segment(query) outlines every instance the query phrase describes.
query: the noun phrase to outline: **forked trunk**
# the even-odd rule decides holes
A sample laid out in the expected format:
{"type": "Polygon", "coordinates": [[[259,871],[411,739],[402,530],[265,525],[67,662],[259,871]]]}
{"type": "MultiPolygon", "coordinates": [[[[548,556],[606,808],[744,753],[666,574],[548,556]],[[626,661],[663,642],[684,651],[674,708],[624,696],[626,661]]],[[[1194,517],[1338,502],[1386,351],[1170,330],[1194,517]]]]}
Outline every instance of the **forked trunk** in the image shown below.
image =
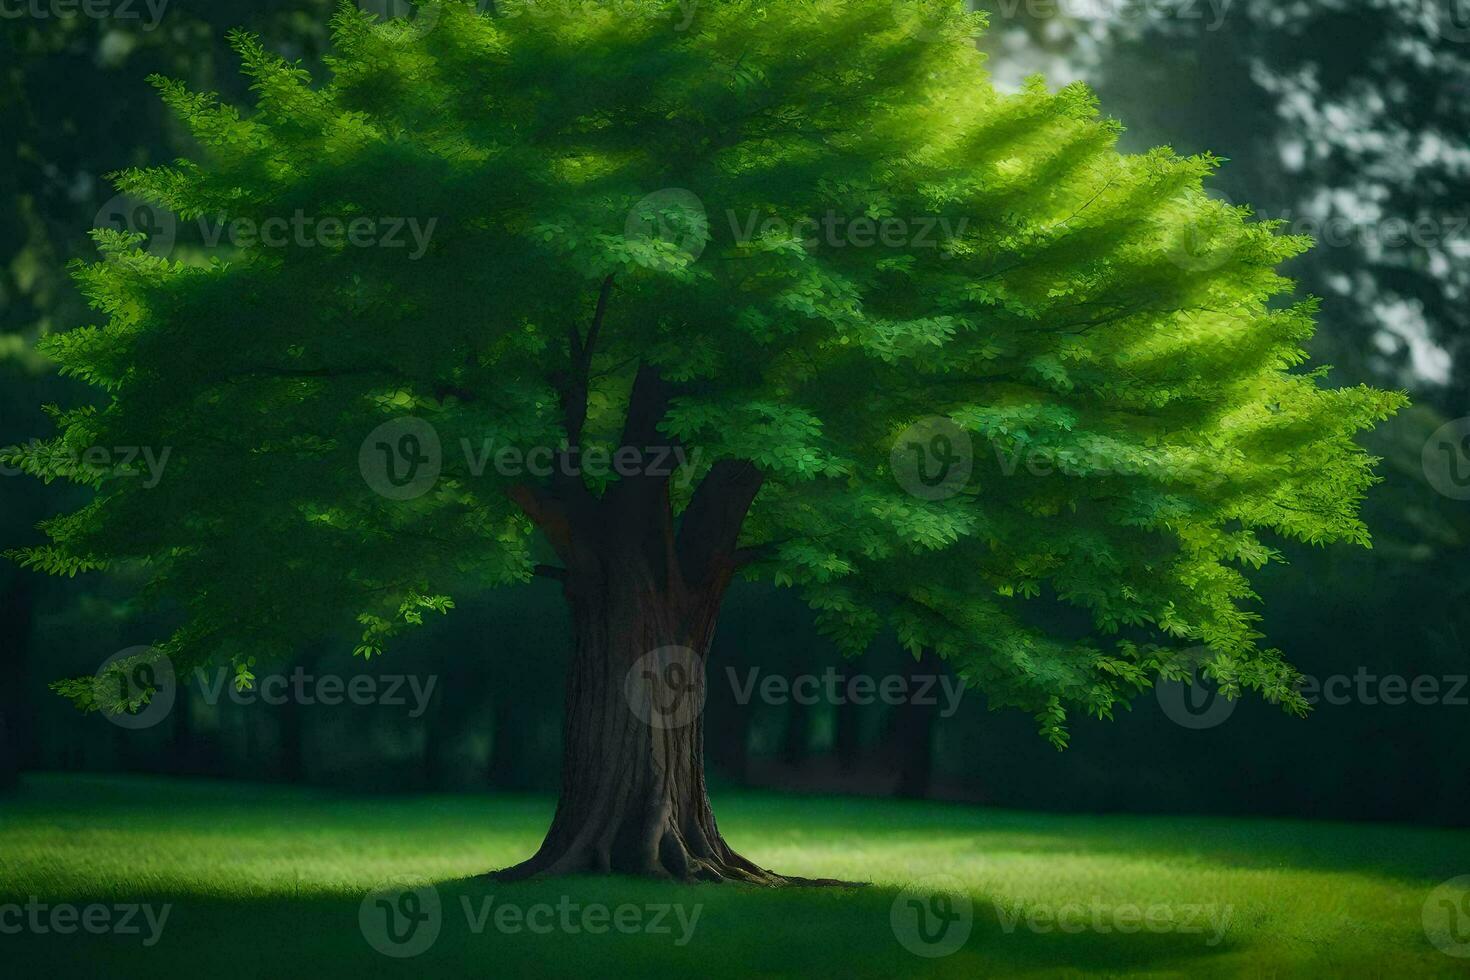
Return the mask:
{"type": "MultiPolygon", "coordinates": [[[[621,478],[600,497],[589,493],[579,477],[558,472],[546,488],[517,485],[508,494],[544,534],[565,567],[539,569],[562,580],[574,627],[574,649],[566,691],[562,791],[552,825],[539,851],[530,860],[495,875],[503,879],[578,873],[622,873],[685,880],[738,881],[764,885],[842,883],[792,878],[763,869],[736,853],[721,836],[708,800],[704,770],[705,665],[720,604],[741,558],[736,545],[745,516],[764,480],[752,463],[722,459],[711,466],[675,527],[667,475],[650,470],[621,478]]],[[[634,452],[666,444],[657,427],[667,408],[668,390],[653,369],[642,366],[634,383],[622,445],[634,452]]],[[[570,442],[578,442],[586,401],[585,384],[571,381],[563,392],[570,442]]],[[[587,368],[581,340],[572,338],[574,361],[587,368]]],[[[605,286],[594,330],[609,291],[605,286]]]]}

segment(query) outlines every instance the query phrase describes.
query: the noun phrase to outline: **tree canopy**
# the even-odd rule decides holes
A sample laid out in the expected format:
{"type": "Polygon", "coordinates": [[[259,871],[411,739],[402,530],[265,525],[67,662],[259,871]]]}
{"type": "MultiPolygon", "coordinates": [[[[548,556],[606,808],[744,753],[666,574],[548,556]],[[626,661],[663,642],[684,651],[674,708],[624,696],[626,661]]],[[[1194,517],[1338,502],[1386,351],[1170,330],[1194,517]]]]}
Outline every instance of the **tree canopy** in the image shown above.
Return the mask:
{"type": "MultiPolygon", "coordinates": [[[[44,525],[50,542],[18,553],[25,565],[59,574],[134,564],[181,624],[156,650],[178,666],[228,659],[246,681],[254,658],[287,657],[305,638],[358,624],[364,656],[467,590],[528,582],[557,546],[539,507],[571,482],[596,495],[622,477],[568,464],[662,445],[690,465],[666,481],[673,509],[687,520],[701,493],[753,469],[761,481],[739,539],[742,572],[798,589],[847,650],[890,628],[913,650],[934,649],[997,704],[1027,709],[1058,745],[1070,712],[1103,715],[1160,676],[1183,677],[1197,652],[1227,695],[1249,688],[1301,711],[1293,669],[1260,637],[1248,572],[1280,556],[1262,536],[1369,543],[1357,513],[1375,464],[1352,437],[1399,408],[1402,396],[1362,387],[1336,390],[1303,362],[1316,311],[1275,268],[1310,245],[1204,193],[1215,158],[1117,151],[1119,129],[1082,86],[997,93],[971,40],[981,21],[942,0],[498,1],[492,16],[453,0],[381,24],[347,4],[336,15],[329,77],[321,83],[242,33],[233,38],[257,98],[248,112],[158,78],[159,91],[199,142],[198,158],[120,174],[119,187],[180,217],[256,228],[206,263],[173,261],[136,234],[96,232],[103,259],[75,271],[102,322],[47,337],[42,351],[102,394],[97,404],[56,411],[58,437],[7,454],[31,473],[95,485],[92,503],[44,525]],[[431,463],[432,478],[404,493],[366,476],[380,443],[431,463]],[[628,431],[639,376],[656,375],[668,398],[654,429],[628,431]],[[552,475],[501,471],[483,453],[557,449],[552,475]],[[160,479],[147,479],[142,464],[88,454],[94,447],[168,449],[160,479]]],[[[98,707],[99,688],[84,680],[60,686],[85,707],[98,707]]]]}

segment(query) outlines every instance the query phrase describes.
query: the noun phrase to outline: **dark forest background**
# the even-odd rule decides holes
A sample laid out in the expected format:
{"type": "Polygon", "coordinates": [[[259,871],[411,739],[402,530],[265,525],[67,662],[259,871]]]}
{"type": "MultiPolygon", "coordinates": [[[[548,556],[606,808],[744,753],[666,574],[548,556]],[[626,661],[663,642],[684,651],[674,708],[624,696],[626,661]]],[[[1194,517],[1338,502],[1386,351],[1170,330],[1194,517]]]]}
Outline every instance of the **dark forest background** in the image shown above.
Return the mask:
{"type": "MultiPolygon", "coordinates": [[[[1097,89],[1105,112],[1125,121],[1130,150],[1161,144],[1225,157],[1217,192],[1319,238],[1319,247],[1289,268],[1303,291],[1324,300],[1315,352],[1341,385],[1367,381],[1411,391],[1416,407],[1371,436],[1385,479],[1364,510],[1377,539],[1373,551],[1287,547],[1292,563],[1259,576],[1267,636],[1309,676],[1355,678],[1345,703],[1323,703],[1304,721],[1260,701],[1241,701],[1219,725],[1189,728],[1151,692],[1113,722],[1076,720],[1070,749],[1056,753],[1024,715],[987,711],[983,692],[967,692],[953,715],[938,705],[740,700],[727,675],[787,678],[810,675],[924,678],[945,671],[882,642],[857,661],[839,658],[794,595],[761,585],[737,588],[724,613],[712,666],[707,733],[711,772],[720,782],[807,791],[933,796],[1025,808],[1282,814],[1464,825],[1470,818],[1470,686],[1470,604],[1470,503],[1440,490],[1470,487],[1470,448],[1451,445],[1439,472],[1424,449],[1445,423],[1470,414],[1470,117],[1470,33],[1412,0],[1311,0],[1290,5],[1242,0],[992,0],[986,46],[1002,86],[1040,69],[1054,85],[1081,78],[1097,89]],[[1438,696],[1390,704],[1383,678],[1435,679],[1438,696]]],[[[77,712],[46,688],[53,680],[92,673],[111,654],[159,635],[129,601],[133,583],[102,577],[54,581],[0,562],[0,785],[24,770],[112,770],[287,781],[374,792],[552,790],[558,778],[562,662],[569,642],[560,597],[544,580],[514,592],[459,598],[460,608],[369,664],[351,658],[349,642],[306,648],[299,663],[314,676],[368,673],[438,679],[426,712],[411,718],[410,705],[236,704],[189,677],[165,722],[137,733],[77,712]]],[[[64,271],[69,261],[94,255],[86,231],[118,212],[105,173],[175,158],[189,149],[144,78],[157,71],[239,101],[246,95],[224,32],[244,25],[276,51],[318,66],[333,4],[327,0],[171,0],[159,19],[67,15],[0,22],[0,446],[48,432],[39,405],[82,396],[27,351],[37,334],[87,322],[88,313],[64,271]]],[[[30,543],[35,521],[74,502],[76,490],[0,474],[0,547],[30,543]]],[[[388,0],[363,0],[364,9],[406,16],[388,0]]]]}

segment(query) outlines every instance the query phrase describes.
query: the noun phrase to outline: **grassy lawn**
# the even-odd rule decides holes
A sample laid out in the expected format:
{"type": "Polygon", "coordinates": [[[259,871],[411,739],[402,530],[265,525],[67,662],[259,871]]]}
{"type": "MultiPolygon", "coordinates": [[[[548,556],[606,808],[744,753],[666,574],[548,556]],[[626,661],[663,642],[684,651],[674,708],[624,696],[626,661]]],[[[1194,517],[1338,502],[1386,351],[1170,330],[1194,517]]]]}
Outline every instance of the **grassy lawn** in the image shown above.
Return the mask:
{"type": "Polygon", "coordinates": [[[1423,911],[1435,885],[1470,871],[1470,834],[1380,826],[1227,819],[1057,816],[934,804],[723,793],[714,798],[727,838],[763,865],[794,874],[871,880],[869,888],[764,890],[721,885],[686,886],[594,878],[506,885],[466,879],[531,854],[550,816],[551,800],[533,797],[361,798],[238,784],[129,778],[37,776],[0,802],[0,930],[6,926],[5,903],[105,905],[93,922],[120,921],[117,903],[148,903],[155,922],[170,905],[159,932],[140,911],[130,935],[50,932],[52,907],[37,913],[45,929],[0,932],[0,959],[6,976],[170,977],[447,975],[520,976],[779,975],[802,976],[1470,976],[1470,961],[1440,953],[1426,936],[1423,911]],[[392,958],[375,951],[368,938],[385,943],[388,907],[438,924],[437,938],[416,958],[392,958]],[[364,901],[387,878],[433,886],[416,894],[364,901]]]}

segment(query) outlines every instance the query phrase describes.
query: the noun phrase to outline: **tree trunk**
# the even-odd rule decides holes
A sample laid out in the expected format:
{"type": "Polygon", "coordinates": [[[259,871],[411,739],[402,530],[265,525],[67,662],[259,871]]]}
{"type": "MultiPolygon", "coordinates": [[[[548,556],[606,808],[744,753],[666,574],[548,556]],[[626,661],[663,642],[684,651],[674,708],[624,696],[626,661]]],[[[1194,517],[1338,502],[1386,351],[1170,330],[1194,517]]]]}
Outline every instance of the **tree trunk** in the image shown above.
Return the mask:
{"type": "MultiPolygon", "coordinates": [[[[743,520],[763,481],[759,470],[747,461],[717,460],[695,492],[676,529],[666,475],[647,471],[621,477],[601,496],[592,495],[578,477],[559,471],[545,489],[519,484],[508,493],[545,536],[565,567],[538,569],[562,581],[575,636],[566,689],[561,796],[550,830],[536,855],[495,876],[504,879],[579,873],[623,873],[681,880],[739,881],[767,885],[838,882],[792,879],[762,868],[737,854],[720,835],[707,794],[704,765],[705,665],[719,608],[740,560],[736,546],[743,520]]],[[[653,369],[644,366],[634,383],[621,445],[638,449],[668,445],[657,426],[667,410],[668,391],[653,369]]],[[[563,392],[569,441],[576,445],[585,416],[586,388],[574,380],[563,392]]],[[[582,361],[580,342],[573,338],[573,358],[582,361]]]]}
{"type": "MultiPolygon", "coordinates": [[[[899,797],[921,799],[929,797],[932,782],[934,731],[939,711],[937,704],[908,701],[896,706],[890,734],[896,753],[899,778],[893,794],[899,797]]],[[[919,660],[910,662],[908,670],[911,691],[918,689],[914,682],[940,677],[945,669],[943,662],[932,650],[926,648],[919,660]]]]}
{"type": "Polygon", "coordinates": [[[500,790],[519,791],[545,788],[538,785],[531,767],[527,761],[527,749],[532,740],[526,736],[524,728],[537,713],[524,709],[515,696],[515,692],[507,690],[496,693],[493,703],[493,721],[491,753],[486,777],[490,786],[500,790]]]}
{"type": "Polygon", "coordinates": [[[0,785],[13,784],[21,770],[38,764],[37,743],[34,732],[34,709],[30,703],[29,674],[29,649],[34,603],[34,589],[29,573],[16,575],[0,595],[0,617],[6,625],[0,639],[0,668],[7,680],[0,692],[0,785]]]}
{"type": "Polygon", "coordinates": [[[615,559],[595,588],[583,590],[568,582],[575,637],[567,687],[561,799],[541,851],[529,861],[502,874],[507,877],[571,873],[629,873],[684,880],[735,880],[775,885],[784,879],[737,855],[721,837],[707,796],[703,760],[704,665],[719,598],[697,595],[681,601],[661,589],[649,569],[615,559]]]}

